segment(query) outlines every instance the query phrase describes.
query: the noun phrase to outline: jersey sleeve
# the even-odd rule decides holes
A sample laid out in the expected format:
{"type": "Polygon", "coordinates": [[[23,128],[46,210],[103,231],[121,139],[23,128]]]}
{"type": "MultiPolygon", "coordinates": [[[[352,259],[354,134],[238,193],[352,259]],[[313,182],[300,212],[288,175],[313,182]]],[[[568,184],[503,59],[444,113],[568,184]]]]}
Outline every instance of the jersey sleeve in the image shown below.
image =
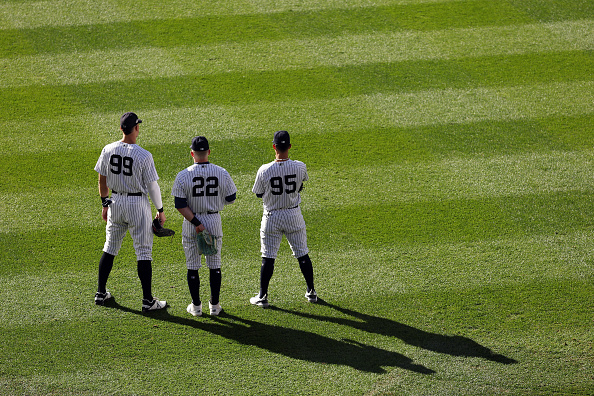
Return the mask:
{"type": "Polygon", "coordinates": [[[175,197],[182,198],[187,198],[185,192],[183,182],[183,171],[179,172],[174,181],[172,188],[171,195],[175,197]]]}
{"type": "Polygon", "coordinates": [[[98,160],[94,169],[96,172],[103,176],[107,176],[108,172],[107,162],[105,158],[106,156],[106,151],[104,147],[103,149],[98,160]]]}
{"type": "Polygon", "coordinates": [[[256,177],[254,185],[251,191],[257,195],[260,195],[265,193],[265,188],[263,176],[263,168],[261,167],[258,171],[256,177]]]}
{"type": "Polygon", "coordinates": [[[226,170],[225,172],[225,190],[223,199],[224,198],[225,198],[232,195],[237,193],[237,189],[230,175],[226,170]]]}
{"type": "Polygon", "coordinates": [[[145,185],[147,185],[155,181],[159,180],[159,179],[154,162],[152,155],[147,150],[147,157],[145,165],[145,171],[143,175],[143,177],[145,185]]]}
{"type": "Polygon", "coordinates": [[[303,181],[307,181],[309,179],[307,169],[306,164],[302,162],[303,176],[303,181]]]}

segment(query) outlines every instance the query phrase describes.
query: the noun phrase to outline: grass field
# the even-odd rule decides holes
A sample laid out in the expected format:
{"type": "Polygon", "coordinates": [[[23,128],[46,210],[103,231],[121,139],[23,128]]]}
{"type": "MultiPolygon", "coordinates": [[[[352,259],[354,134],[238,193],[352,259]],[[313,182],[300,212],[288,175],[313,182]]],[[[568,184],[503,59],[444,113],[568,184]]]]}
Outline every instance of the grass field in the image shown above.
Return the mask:
{"type": "MultiPolygon", "coordinates": [[[[586,0],[271,0],[173,1],[5,0],[0,3],[0,209],[3,219],[0,235],[0,394],[13,395],[501,395],[594,395],[594,2],[586,0]],[[103,145],[120,139],[119,116],[133,110],[144,120],[138,143],[154,154],[169,227],[179,232],[175,237],[155,240],[153,255],[153,293],[170,304],[166,312],[141,314],[141,295],[131,238],[127,236],[107,285],[116,301],[105,308],[93,305],[98,263],[105,235],[94,167],[103,145]],[[181,221],[170,194],[176,173],[191,163],[188,145],[197,134],[209,137],[213,162],[228,169],[239,189],[237,201],[222,212],[224,230],[222,316],[193,318],[184,310],[190,301],[181,238],[181,221]],[[310,178],[301,197],[320,304],[308,304],[304,298],[304,280],[284,241],[269,290],[271,309],[253,308],[248,300],[259,288],[261,203],[250,191],[258,166],[273,159],[272,134],[282,128],[292,132],[292,158],[306,162],[310,178]]],[[[201,270],[203,302],[208,300],[208,274],[201,270]]]]}

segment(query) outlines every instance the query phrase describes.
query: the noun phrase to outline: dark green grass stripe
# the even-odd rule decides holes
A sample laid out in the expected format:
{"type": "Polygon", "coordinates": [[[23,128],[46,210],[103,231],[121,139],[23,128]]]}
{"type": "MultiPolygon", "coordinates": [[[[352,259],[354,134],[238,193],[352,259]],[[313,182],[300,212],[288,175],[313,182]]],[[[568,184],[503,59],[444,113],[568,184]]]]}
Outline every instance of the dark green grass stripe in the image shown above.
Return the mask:
{"type": "Polygon", "coordinates": [[[220,42],[247,42],[257,40],[274,40],[373,32],[385,32],[411,29],[424,31],[444,29],[486,26],[503,26],[532,22],[530,18],[502,0],[476,0],[421,4],[416,4],[300,12],[291,11],[269,14],[246,15],[209,16],[186,19],[137,21],[98,25],[57,27],[48,27],[26,30],[0,30],[0,57],[40,53],[58,53],[115,48],[135,48],[139,46],[172,47],[186,45],[202,45],[220,42]]]}
{"type": "MultiPolygon", "coordinates": [[[[592,230],[591,215],[594,211],[594,200],[590,192],[580,191],[570,191],[514,196],[505,196],[477,199],[468,199],[418,202],[391,202],[381,205],[367,206],[363,205],[335,207],[305,211],[304,215],[308,228],[308,241],[310,247],[323,246],[325,250],[336,251],[365,247],[379,249],[390,248],[396,245],[439,244],[515,238],[525,238],[531,235],[553,235],[592,230]]],[[[101,255],[104,239],[104,224],[98,216],[96,228],[60,228],[53,231],[0,234],[0,245],[4,247],[0,252],[1,272],[6,274],[24,271],[60,271],[64,268],[92,268],[101,255]]],[[[225,245],[226,255],[246,255],[246,246],[251,246],[257,256],[259,245],[257,232],[261,211],[256,211],[249,216],[237,217],[225,222],[225,233],[232,238],[225,245]]],[[[183,262],[183,254],[176,241],[158,240],[159,249],[172,249],[178,253],[177,258],[183,262]]],[[[131,245],[128,240],[121,259],[134,264],[135,258],[131,245]]],[[[178,229],[181,222],[179,215],[170,212],[171,227],[178,229]]],[[[155,249],[156,259],[163,261],[162,252],[155,249]]],[[[98,201],[96,205],[88,208],[99,212],[98,201]]]]}
{"type": "MultiPolygon", "coordinates": [[[[594,145],[594,114],[572,117],[560,116],[541,119],[527,119],[508,121],[487,121],[475,123],[427,126],[411,128],[383,127],[371,127],[366,129],[321,131],[313,133],[295,135],[292,156],[307,163],[309,171],[330,170],[339,176],[341,169],[350,169],[354,163],[357,167],[389,165],[438,160],[442,158],[484,155],[520,155],[526,152],[571,151],[590,150],[594,145]]],[[[48,168],[46,163],[35,156],[17,153],[0,157],[0,167],[3,171],[3,180],[0,189],[4,193],[41,191],[45,189],[90,186],[96,186],[97,176],[93,170],[101,148],[80,148],[60,152],[56,166],[48,168]]],[[[264,159],[272,158],[270,137],[239,138],[213,143],[212,161],[225,167],[233,175],[255,172],[264,159]]],[[[178,171],[189,162],[187,142],[144,147],[153,153],[158,172],[162,180],[173,180],[178,171]]]]}
{"type": "Polygon", "coordinates": [[[590,19],[594,14],[594,2],[587,0],[509,0],[509,3],[519,11],[539,21],[546,22],[550,22],[564,20],[569,20],[590,19]]]}
{"type": "Polygon", "coordinates": [[[589,192],[572,191],[546,194],[500,197],[472,200],[453,200],[404,203],[400,202],[368,207],[360,206],[333,208],[315,213],[305,213],[308,226],[318,227],[319,233],[313,232],[307,235],[312,244],[324,243],[328,235],[332,235],[333,248],[348,247],[355,248],[359,242],[367,246],[387,247],[397,244],[468,242],[504,238],[522,238],[528,235],[552,235],[592,229],[590,215],[594,209],[594,200],[589,192]],[[353,228],[353,221],[363,226],[353,228]]]}
{"type": "Polygon", "coordinates": [[[594,67],[594,57],[583,51],[563,52],[472,58],[452,60],[414,61],[293,70],[222,74],[205,76],[185,76],[166,78],[152,78],[118,82],[94,83],[71,86],[40,86],[0,89],[0,112],[6,120],[27,119],[42,115],[48,119],[88,109],[101,112],[117,112],[133,103],[136,108],[184,107],[193,106],[243,104],[266,102],[319,99],[333,99],[356,95],[380,93],[399,93],[433,89],[456,88],[496,87],[570,81],[591,80],[594,67]]]}

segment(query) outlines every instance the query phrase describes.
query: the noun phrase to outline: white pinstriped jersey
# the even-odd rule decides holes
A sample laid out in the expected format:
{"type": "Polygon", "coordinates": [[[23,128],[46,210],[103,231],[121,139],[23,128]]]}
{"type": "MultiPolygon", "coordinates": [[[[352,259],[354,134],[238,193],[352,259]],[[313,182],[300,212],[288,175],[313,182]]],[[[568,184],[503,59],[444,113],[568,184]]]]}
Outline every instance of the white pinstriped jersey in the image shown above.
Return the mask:
{"type": "Polygon", "coordinates": [[[103,251],[113,255],[117,255],[121,247],[124,236],[128,230],[134,242],[134,247],[138,260],[152,260],[152,253],[153,235],[151,225],[152,218],[147,185],[159,179],[155,167],[152,155],[146,150],[137,145],[118,141],[104,146],[94,170],[106,178],[108,188],[120,194],[112,194],[112,203],[109,207],[107,218],[106,233],[106,240],[103,251]],[[137,193],[142,192],[142,196],[128,196],[121,193],[137,193]]]}
{"type": "Polygon", "coordinates": [[[197,215],[201,222],[203,222],[208,231],[213,235],[222,236],[222,231],[220,219],[220,215],[208,215],[207,212],[217,212],[223,209],[225,205],[229,204],[225,198],[237,193],[237,189],[232,179],[227,171],[223,168],[214,164],[208,163],[194,164],[178,173],[174,182],[171,195],[175,197],[187,199],[188,206],[194,213],[203,215],[197,215]]]}
{"type": "Polygon", "coordinates": [[[308,176],[306,166],[303,162],[295,160],[288,159],[283,161],[275,161],[262,165],[258,170],[252,192],[258,195],[262,195],[264,210],[268,212],[274,210],[293,208],[299,205],[301,201],[300,190],[304,181],[308,181],[308,176]]]}
{"type": "Polygon", "coordinates": [[[151,153],[137,145],[117,141],[104,147],[95,167],[95,171],[107,178],[107,187],[120,193],[133,193],[142,192],[144,195],[148,193],[148,184],[159,179],[155,167],[151,153]]]}

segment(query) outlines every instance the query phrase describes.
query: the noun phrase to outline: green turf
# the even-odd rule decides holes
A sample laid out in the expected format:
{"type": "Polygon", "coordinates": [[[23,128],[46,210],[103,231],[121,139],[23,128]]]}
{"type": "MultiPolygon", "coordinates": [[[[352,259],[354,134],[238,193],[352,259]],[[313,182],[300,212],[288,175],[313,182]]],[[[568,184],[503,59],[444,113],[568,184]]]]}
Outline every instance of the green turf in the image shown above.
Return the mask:
{"type": "MultiPolygon", "coordinates": [[[[350,0],[225,0],[217,2],[42,1],[17,0],[0,3],[0,170],[0,210],[4,219],[0,235],[0,323],[3,339],[0,357],[0,394],[147,395],[359,395],[592,394],[594,390],[594,275],[593,92],[594,5],[591,1],[571,0],[350,0]],[[143,120],[139,144],[154,154],[169,227],[179,232],[175,237],[154,240],[153,292],[171,305],[164,311],[142,315],[134,251],[127,235],[107,285],[116,299],[105,308],[93,305],[98,263],[105,236],[94,168],[102,146],[120,138],[118,119],[124,111],[136,111],[143,120]],[[224,234],[222,302],[223,316],[194,318],[184,310],[190,300],[180,236],[182,219],[169,196],[176,173],[191,163],[188,147],[192,137],[202,134],[210,138],[213,162],[228,169],[238,188],[238,200],[222,212],[224,234]],[[250,192],[258,166],[273,159],[271,135],[280,128],[292,131],[292,157],[306,162],[309,172],[302,203],[320,303],[316,305],[305,302],[303,279],[285,241],[281,249],[270,287],[271,310],[257,309],[247,300],[258,290],[260,201],[250,192]]],[[[201,270],[202,296],[206,305],[209,285],[207,273],[201,270]]]]}

